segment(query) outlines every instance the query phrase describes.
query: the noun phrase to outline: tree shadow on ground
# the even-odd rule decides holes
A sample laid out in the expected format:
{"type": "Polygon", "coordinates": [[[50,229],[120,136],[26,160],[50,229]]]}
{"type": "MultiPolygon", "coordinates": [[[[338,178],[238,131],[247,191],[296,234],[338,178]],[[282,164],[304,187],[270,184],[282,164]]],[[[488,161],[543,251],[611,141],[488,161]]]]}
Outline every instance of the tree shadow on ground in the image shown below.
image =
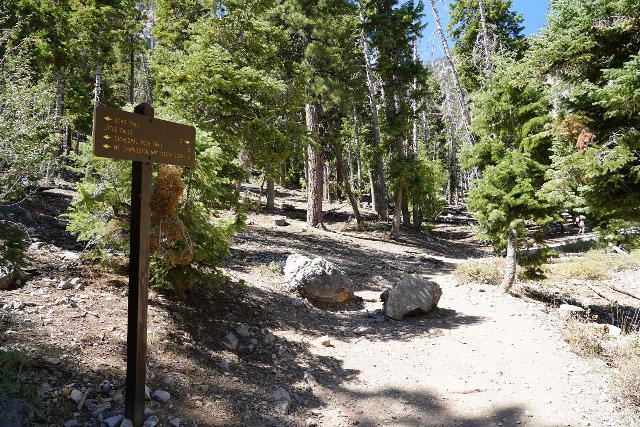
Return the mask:
{"type": "MultiPolygon", "coordinates": [[[[366,391],[354,390],[340,387],[335,390],[336,395],[341,395],[345,400],[354,402],[348,425],[356,425],[362,427],[384,426],[389,425],[406,427],[433,426],[456,426],[473,427],[496,426],[500,425],[513,426],[530,422],[530,418],[526,414],[526,408],[522,405],[505,406],[474,416],[459,414],[445,403],[445,399],[433,392],[427,390],[423,391],[408,390],[395,387],[386,388],[382,390],[366,391]]],[[[551,421],[548,425],[559,425],[551,421]]]]}

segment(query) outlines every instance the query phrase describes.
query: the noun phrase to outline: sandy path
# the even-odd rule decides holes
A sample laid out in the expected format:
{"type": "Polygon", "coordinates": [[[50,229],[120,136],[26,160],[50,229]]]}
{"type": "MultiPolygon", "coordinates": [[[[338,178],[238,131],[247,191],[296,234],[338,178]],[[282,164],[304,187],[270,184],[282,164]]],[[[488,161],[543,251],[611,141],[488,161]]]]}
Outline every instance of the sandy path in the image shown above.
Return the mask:
{"type": "MultiPolygon", "coordinates": [[[[625,426],[633,424],[621,412],[614,400],[604,366],[581,358],[572,353],[559,334],[561,322],[542,305],[513,298],[486,287],[456,287],[447,274],[433,278],[443,287],[444,294],[439,305],[448,315],[433,328],[428,320],[413,325],[421,330],[406,338],[400,337],[381,340],[374,334],[356,338],[332,339],[335,347],[325,348],[317,341],[312,341],[311,351],[320,356],[330,356],[342,361],[344,369],[359,372],[354,378],[336,387],[324,388],[321,384],[315,392],[328,404],[321,409],[315,421],[319,426],[336,426],[357,425],[363,426],[480,425],[505,425],[557,426],[562,425],[625,426]]],[[[377,303],[368,303],[369,311],[377,307],[377,303]]]]}

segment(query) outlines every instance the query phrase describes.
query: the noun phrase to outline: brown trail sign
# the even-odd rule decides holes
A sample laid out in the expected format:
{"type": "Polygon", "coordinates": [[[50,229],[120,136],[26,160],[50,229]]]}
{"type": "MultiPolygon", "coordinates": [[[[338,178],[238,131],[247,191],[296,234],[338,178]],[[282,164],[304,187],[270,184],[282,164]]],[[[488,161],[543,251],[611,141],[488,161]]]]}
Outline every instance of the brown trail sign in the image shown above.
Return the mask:
{"type": "Polygon", "coordinates": [[[154,118],[153,108],[146,102],[135,107],[135,113],[97,105],[94,112],[94,155],[103,157],[132,160],[131,216],[127,343],[127,366],[125,392],[125,416],[137,427],[143,425],[145,394],[147,317],[148,296],[150,225],[150,207],[152,163],[166,163],[184,166],[193,166],[195,162],[195,128],[154,118]]]}

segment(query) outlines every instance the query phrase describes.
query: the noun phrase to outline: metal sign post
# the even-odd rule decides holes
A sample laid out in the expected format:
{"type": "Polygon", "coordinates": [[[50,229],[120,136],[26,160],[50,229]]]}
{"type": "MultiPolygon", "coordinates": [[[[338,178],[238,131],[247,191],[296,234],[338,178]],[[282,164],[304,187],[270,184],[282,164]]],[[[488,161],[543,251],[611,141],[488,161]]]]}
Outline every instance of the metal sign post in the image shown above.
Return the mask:
{"type": "Polygon", "coordinates": [[[143,425],[144,417],[147,335],[147,323],[150,235],[150,208],[152,169],[152,162],[191,166],[195,163],[195,128],[154,118],[154,110],[148,103],[142,103],[135,107],[135,114],[99,105],[94,112],[94,131],[93,140],[95,156],[132,160],[131,212],[130,219],[130,251],[127,342],[127,363],[125,393],[125,416],[137,427],[143,425]]]}

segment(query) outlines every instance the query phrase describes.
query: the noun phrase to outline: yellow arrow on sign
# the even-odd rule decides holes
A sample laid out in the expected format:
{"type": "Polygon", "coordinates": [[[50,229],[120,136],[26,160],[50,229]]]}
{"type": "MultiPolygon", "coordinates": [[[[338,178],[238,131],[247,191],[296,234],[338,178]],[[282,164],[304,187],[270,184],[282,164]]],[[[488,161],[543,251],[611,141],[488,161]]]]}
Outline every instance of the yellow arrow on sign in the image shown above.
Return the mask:
{"type": "Polygon", "coordinates": [[[103,147],[107,149],[111,148],[111,145],[107,144],[103,144],[103,147]]]}
{"type": "Polygon", "coordinates": [[[104,120],[109,121],[111,121],[112,120],[110,116],[106,116],[105,115],[104,120]]]}
{"type": "Polygon", "coordinates": [[[112,138],[108,135],[104,135],[104,139],[108,140],[112,138]]]}

